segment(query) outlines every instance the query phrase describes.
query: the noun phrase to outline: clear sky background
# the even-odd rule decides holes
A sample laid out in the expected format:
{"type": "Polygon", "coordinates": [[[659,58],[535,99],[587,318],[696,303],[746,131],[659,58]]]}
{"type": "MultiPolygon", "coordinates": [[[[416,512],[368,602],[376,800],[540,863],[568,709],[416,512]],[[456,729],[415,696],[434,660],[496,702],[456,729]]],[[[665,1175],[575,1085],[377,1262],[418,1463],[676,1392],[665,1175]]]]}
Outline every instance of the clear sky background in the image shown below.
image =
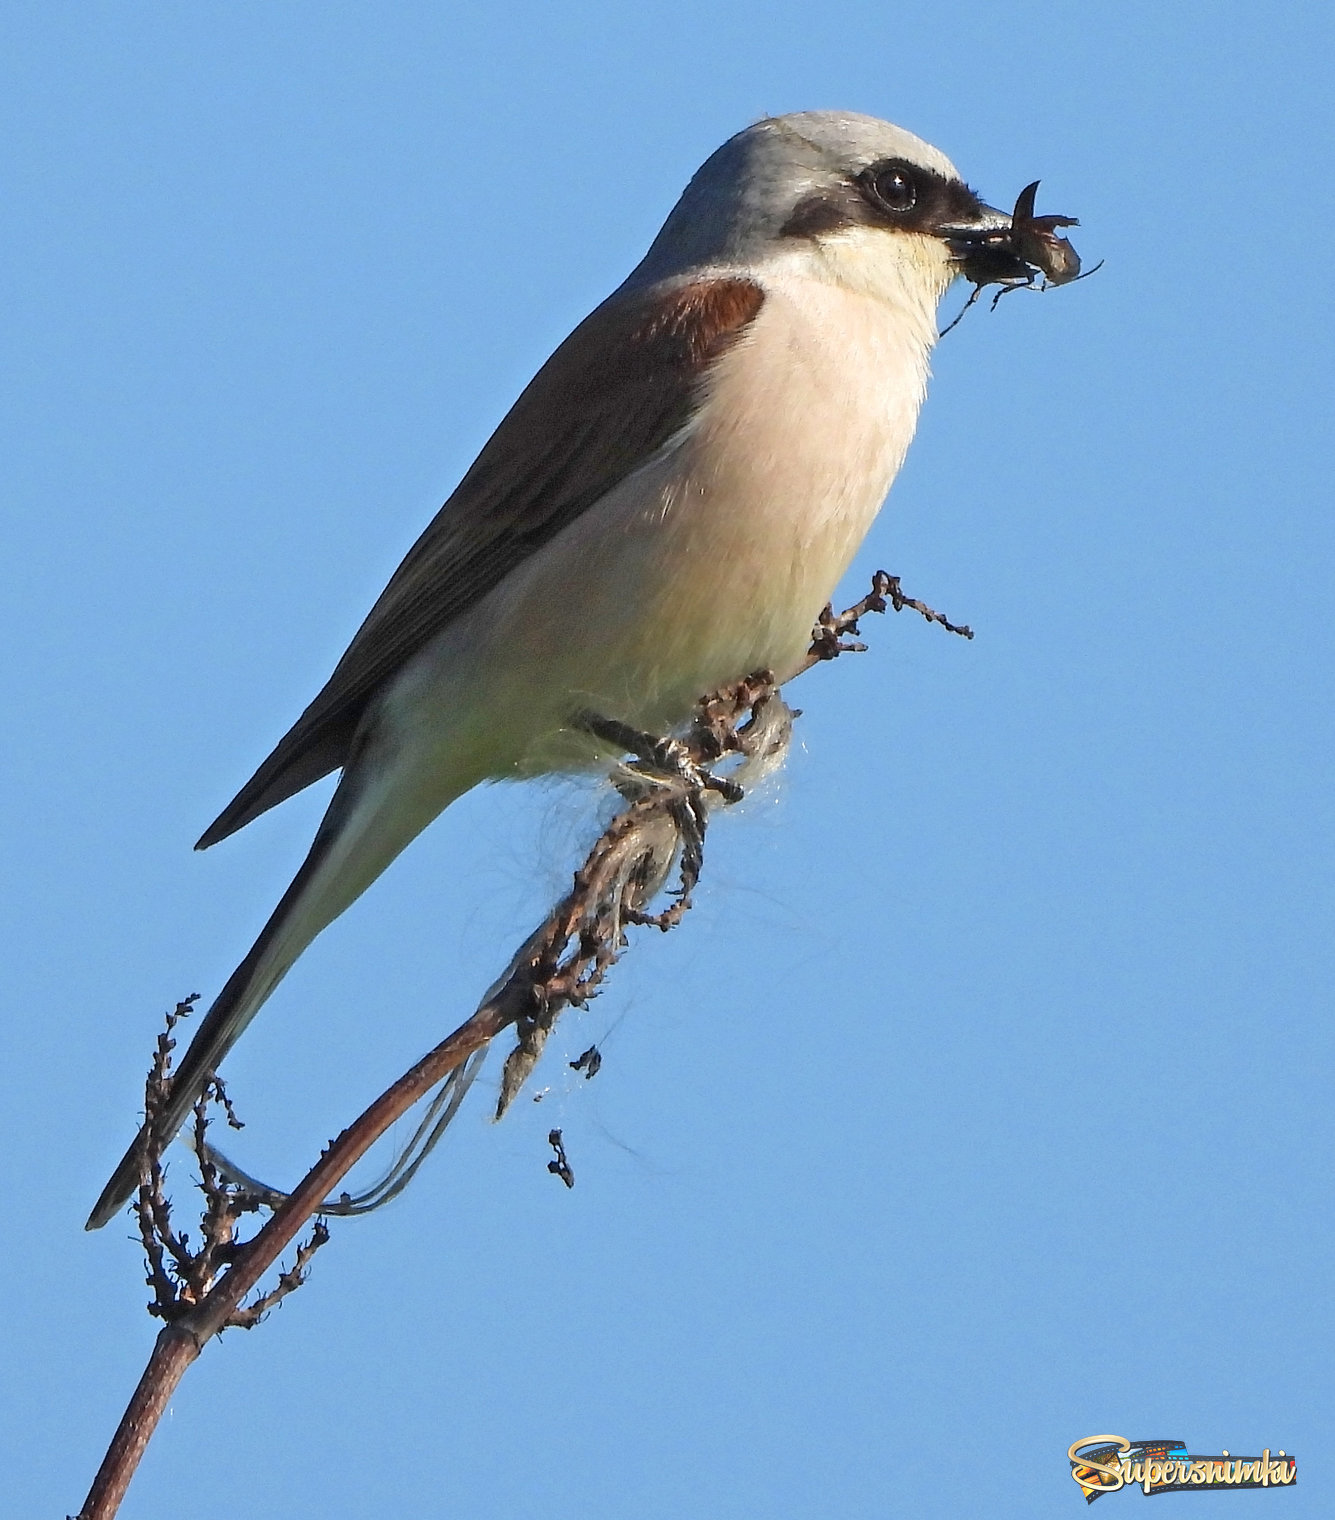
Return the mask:
{"type": "MultiPolygon", "coordinates": [[[[940,145],[995,204],[1042,176],[1040,209],[1080,215],[1079,251],[1107,268],[1078,287],[975,311],[942,345],[915,449],[844,590],[853,598],[878,565],[979,634],[971,645],[905,615],[869,626],[873,652],[803,678],[801,745],[781,783],[715,828],[699,908],[678,934],[644,938],[588,1013],[565,1020],[535,1084],[549,1095],[491,1126],[495,1071],[407,1196],[378,1217],[337,1225],[309,1285],[256,1332],[211,1345],[174,1400],[126,1503],[126,1516],[614,1520],[1079,1515],[1065,1448],[1093,1432],[1183,1439],[1193,1451],[1297,1451],[1301,1486],[1288,1494],[1158,1498],[1154,1514],[1329,1515],[1332,1500],[1330,1095],[1332,942],[1331,15],[1322,5],[735,3],[587,4],[8,5],[0,24],[3,245],[4,1014],[0,1152],[5,1513],[56,1516],[75,1510],[152,1343],[129,1221],[88,1237],[82,1219],[130,1135],[159,1015],[185,992],[216,993],[302,856],[326,794],[302,796],[203,857],[189,847],[316,690],[387,577],[537,364],[637,260],[692,170],[721,140],[762,113],[836,106],[890,117],[940,145]],[[545,1171],[547,1128],[563,1126],[578,1185],[570,1193],[545,1171]],[[563,1062],[597,1038],[606,1064],[586,1085],[563,1062]]],[[[291,1178],[374,1092],[469,1011],[589,839],[590,788],[497,788],[455,806],[302,961],[226,1065],[248,1163],[291,1178]]]]}

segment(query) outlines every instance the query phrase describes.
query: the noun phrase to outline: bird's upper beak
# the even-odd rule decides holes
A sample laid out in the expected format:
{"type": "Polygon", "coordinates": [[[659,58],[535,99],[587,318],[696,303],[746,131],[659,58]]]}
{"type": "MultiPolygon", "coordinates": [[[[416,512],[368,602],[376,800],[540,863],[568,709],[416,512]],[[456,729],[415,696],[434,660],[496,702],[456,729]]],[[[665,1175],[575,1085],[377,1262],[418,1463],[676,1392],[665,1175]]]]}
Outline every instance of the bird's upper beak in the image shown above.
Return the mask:
{"type": "Polygon", "coordinates": [[[1038,185],[1035,181],[1021,192],[1010,215],[980,203],[977,216],[939,229],[964,277],[976,285],[1032,283],[1039,276],[1052,286],[1067,283],[1079,277],[1082,262],[1069,241],[1058,235],[1056,229],[1078,225],[1077,219],[1061,216],[1034,216],[1034,207],[1038,185]]]}

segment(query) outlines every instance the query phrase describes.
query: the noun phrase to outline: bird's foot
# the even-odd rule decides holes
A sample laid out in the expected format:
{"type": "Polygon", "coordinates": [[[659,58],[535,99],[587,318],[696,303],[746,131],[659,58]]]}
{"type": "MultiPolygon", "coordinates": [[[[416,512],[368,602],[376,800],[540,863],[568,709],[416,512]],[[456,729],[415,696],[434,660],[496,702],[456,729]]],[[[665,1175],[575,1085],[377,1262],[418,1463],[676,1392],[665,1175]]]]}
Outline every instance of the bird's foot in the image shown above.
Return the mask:
{"type": "Polygon", "coordinates": [[[621,721],[590,712],[582,712],[575,720],[579,727],[624,752],[637,757],[625,770],[633,788],[646,784],[679,784],[690,792],[715,792],[726,802],[740,801],[744,791],[736,782],[714,773],[696,757],[689,742],[678,737],[649,734],[621,721]]]}

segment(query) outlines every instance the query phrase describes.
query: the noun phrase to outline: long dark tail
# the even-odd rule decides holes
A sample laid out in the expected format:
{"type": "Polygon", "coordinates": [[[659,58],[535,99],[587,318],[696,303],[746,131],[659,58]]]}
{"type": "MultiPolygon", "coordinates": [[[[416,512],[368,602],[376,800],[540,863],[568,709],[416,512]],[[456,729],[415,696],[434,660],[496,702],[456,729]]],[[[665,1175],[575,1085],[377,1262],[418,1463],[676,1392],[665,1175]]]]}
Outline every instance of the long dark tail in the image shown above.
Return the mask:
{"type": "MultiPolygon", "coordinates": [[[[420,830],[452,797],[446,793],[436,807],[405,808],[390,773],[370,779],[346,771],[302,866],[244,960],[237,967],[200,1024],[172,1080],[170,1100],[155,1127],[154,1143],[165,1145],[178,1132],[211,1075],[305,948],[370,885],[420,830]]],[[[98,1229],[116,1214],[138,1186],[143,1148],[149,1137],[145,1125],[102,1191],[85,1228],[98,1229]]]]}
{"type": "MultiPolygon", "coordinates": [[[[201,1022],[172,1080],[170,1098],[157,1123],[156,1144],[165,1145],[176,1135],[212,1074],[300,953],[300,947],[279,959],[272,951],[284,939],[283,930],[320,866],[315,846],[244,960],[237,967],[201,1022]]],[[[86,1227],[90,1230],[102,1227],[118,1212],[139,1185],[142,1153],[149,1136],[146,1124],[120,1161],[89,1216],[86,1227]]]]}

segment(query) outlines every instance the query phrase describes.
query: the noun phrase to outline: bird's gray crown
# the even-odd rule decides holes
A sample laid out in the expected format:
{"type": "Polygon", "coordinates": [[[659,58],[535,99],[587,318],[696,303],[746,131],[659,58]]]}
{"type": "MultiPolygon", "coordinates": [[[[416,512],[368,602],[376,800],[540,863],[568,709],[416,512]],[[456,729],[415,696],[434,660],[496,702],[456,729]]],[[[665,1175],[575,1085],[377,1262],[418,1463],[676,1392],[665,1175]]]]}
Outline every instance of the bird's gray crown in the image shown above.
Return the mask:
{"type": "Polygon", "coordinates": [[[958,183],[958,172],[944,154],[911,133],[880,119],[855,113],[816,111],[766,118],[737,133],[710,156],[693,177],[631,280],[644,284],[704,265],[745,265],[774,247],[800,205],[844,189],[873,164],[895,158],[918,166],[943,179],[958,183]]]}

